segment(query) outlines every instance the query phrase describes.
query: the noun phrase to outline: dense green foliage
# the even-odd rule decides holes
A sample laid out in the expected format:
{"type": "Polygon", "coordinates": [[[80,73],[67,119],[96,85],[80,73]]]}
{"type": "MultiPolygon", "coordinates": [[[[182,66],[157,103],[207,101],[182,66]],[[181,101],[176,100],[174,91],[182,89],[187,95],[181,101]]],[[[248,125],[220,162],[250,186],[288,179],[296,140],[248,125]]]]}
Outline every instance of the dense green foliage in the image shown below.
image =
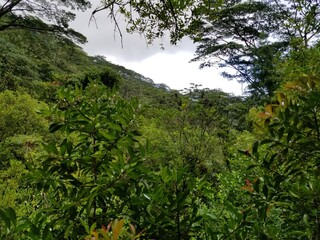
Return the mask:
{"type": "MultiPolygon", "coordinates": [[[[315,13],[303,22],[309,25],[307,38],[291,39],[287,46],[278,35],[277,42],[263,44],[250,49],[245,41],[261,41],[254,29],[247,27],[242,41],[237,34],[234,41],[240,44],[230,52],[219,55],[222,45],[211,49],[213,54],[232,61],[237,67],[243,59],[250,60],[250,66],[244,74],[249,78],[256,77],[263,88],[268,87],[267,81],[272,81],[272,89],[254,92],[247,97],[231,95],[218,90],[202,89],[193,84],[182,93],[158,85],[134,72],[108,62],[101,56],[89,57],[76,45],[66,38],[47,32],[16,30],[0,33],[0,239],[178,239],[304,239],[317,240],[320,235],[320,170],[319,166],[320,122],[319,72],[320,48],[316,41],[311,44],[311,31],[316,40],[315,13]],[[251,58],[240,59],[230,53],[244,48],[251,58]]],[[[222,23],[229,24],[231,20],[244,25],[242,17],[251,16],[253,22],[267,15],[273,21],[279,17],[268,1],[254,8],[248,3],[228,1],[211,6],[218,11],[206,16],[211,21],[191,28],[203,43],[201,36],[213,35],[219,27],[222,35],[234,36],[234,32],[227,32],[222,23]]],[[[173,16],[187,17],[185,8],[192,7],[194,3],[160,1],[156,8],[167,2],[165,10],[173,16]]],[[[189,31],[178,18],[171,23],[169,17],[163,29],[176,22],[172,37],[178,39],[179,27],[184,34],[189,31]]],[[[280,18],[289,24],[285,29],[300,32],[295,19],[280,18]]],[[[305,6],[312,12],[313,0],[308,6],[304,0],[290,3],[305,6]]],[[[198,1],[197,16],[208,12],[200,5],[206,1],[198,1]]],[[[275,26],[261,22],[261,29],[273,31],[275,26]]],[[[142,13],[148,11],[149,4],[139,1],[142,13]]],[[[304,15],[298,14],[297,18],[301,23],[304,15]]],[[[299,10],[293,6],[287,13],[299,10]]],[[[282,25],[277,33],[285,33],[282,25]]],[[[198,49],[204,49],[210,45],[201,45],[198,49]]]]}

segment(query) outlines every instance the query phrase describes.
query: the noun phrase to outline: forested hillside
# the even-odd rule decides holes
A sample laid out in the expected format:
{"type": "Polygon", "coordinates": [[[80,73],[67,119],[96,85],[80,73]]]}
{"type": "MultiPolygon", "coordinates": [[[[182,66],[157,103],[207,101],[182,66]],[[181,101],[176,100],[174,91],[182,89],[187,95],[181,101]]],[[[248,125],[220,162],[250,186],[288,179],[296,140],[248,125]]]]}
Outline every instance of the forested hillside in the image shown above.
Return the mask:
{"type": "MultiPolygon", "coordinates": [[[[34,1],[5,1],[0,10],[0,239],[113,239],[306,239],[315,240],[320,238],[320,144],[319,111],[320,103],[319,84],[320,80],[319,7],[316,1],[276,1],[219,1],[211,5],[206,1],[162,1],[158,2],[130,1],[108,1],[96,11],[108,11],[116,21],[116,14],[124,14],[128,21],[130,31],[144,31],[149,41],[162,36],[163,32],[169,30],[172,44],[185,36],[192,38],[198,45],[196,60],[202,61],[202,67],[210,66],[218,59],[221,67],[230,66],[236,70],[235,74],[225,73],[226,77],[248,83],[247,96],[234,96],[215,89],[201,89],[194,84],[183,91],[172,90],[121,66],[114,65],[101,56],[88,56],[76,43],[85,41],[85,37],[69,28],[67,23],[72,19],[72,14],[65,11],[51,11],[58,2],[34,1]],[[42,20],[54,22],[46,24],[42,20]]],[[[74,0],[63,4],[85,10],[90,2],[74,0]]]]}

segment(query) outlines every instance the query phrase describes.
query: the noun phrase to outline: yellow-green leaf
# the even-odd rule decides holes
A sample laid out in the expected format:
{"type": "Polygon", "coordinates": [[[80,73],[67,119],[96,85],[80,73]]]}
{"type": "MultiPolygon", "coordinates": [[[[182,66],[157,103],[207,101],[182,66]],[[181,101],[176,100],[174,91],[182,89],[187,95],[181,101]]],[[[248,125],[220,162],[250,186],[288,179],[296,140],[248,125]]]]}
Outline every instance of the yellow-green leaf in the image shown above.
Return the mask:
{"type": "Polygon", "coordinates": [[[121,221],[115,220],[115,222],[113,226],[112,232],[113,236],[113,240],[117,240],[123,227],[124,223],[124,219],[119,220],[121,221]]]}

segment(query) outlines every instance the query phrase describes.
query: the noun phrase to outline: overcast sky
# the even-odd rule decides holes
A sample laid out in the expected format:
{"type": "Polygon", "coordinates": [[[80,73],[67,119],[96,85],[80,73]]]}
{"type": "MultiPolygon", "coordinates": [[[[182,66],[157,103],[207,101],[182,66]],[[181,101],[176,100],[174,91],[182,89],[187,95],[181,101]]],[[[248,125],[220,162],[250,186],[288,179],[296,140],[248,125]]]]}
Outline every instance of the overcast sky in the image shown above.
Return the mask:
{"type": "MultiPolygon", "coordinates": [[[[196,46],[191,41],[186,38],[176,46],[170,46],[169,41],[165,39],[160,40],[152,45],[147,45],[143,37],[137,34],[130,35],[125,32],[125,26],[122,27],[123,40],[123,46],[121,46],[121,40],[119,34],[114,32],[114,25],[107,17],[107,12],[101,12],[95,16],[96,22],[93,21],[89,22],[91,10],[87,12],[77,14],[77,18],[71,25],[71,27],[85,35],[89,41],[82,48],[90,55],[104,55],[108,61],[125,67],[152,79],[156,83],[163,83],[173,89],[179,90],[189,87],[191,83],[195,83],[211,89],[217,88],[229,93],[233,93],[237,95],[242,94],[242,85],[234,81],[229,81],[220,77],[220,69],[212,68],[199,69],[199,63],[188,63],[193,58],[196,46]],[[160,44],[163,44],[165,50],[162,50],[160,44]]],[[[99,2],[95,0],[92,6],[97,6],[95,2],[99,2]]]]}

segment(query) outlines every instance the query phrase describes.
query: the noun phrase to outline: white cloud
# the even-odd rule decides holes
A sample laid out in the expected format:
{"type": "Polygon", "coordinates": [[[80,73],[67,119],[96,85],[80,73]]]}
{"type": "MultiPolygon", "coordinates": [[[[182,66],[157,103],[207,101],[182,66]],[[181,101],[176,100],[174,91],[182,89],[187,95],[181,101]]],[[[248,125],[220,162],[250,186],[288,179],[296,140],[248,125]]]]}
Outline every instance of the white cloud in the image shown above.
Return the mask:
{"type": "Polygon", "coordinates": [[[234,81],[229,81],[225,79],[219,74],[219,70],[216,68],[211,68],[199,69],[199,63],[189,63],[189,60],[193,58],[193,53],[184,51],[182,51],[172,54],[164,52],[158,53],[140,61],[128,61],[112,56],[106,56],[108,61],[124,66],[152,79],[157,83],[163,83],[170,87],[170,88],[179,90],[190,87],[190,83],[201,84],[203,88],[220,89],[225,92],[232,93],[236,95],[242,95],[242,85],[234,81]]]}
{"type": "MultiPolygon", "coordinates": [[[[143,37],[137,34],[130,35],[125,32],[125,25],[122,21],[121,26],[123,33],[123,41],[124,45],[122,49],[120,38],[114,31],[114,24],[108,19],[107,12],[100,12],[96,17],[98,27],[97,29],[94,22],[89,23],[91,12],[88,11],[84,13],[80,12],[77,15],[76,21],[70,26],[85,35],[89,42],[83,46],[84,50],[90,55],[105,55],[109,61],[124,66],[152,79],[157,83],[163,83],[167,85],[171,88],[180,90],[189,87],[191,83],[200,84],[211,89],[218,88],[226,92],[238,95],[242,94],[242,88],[240,84],[234,81],[229,81],[221,77],[217,68],[211,68],[199,69],[199,63],[188,63],[192,58],[196,48],[191,40],[185,39],[177,46],[170,46],[168,39],[163,39],[148,47],[143,37]],[[165,50],[161,50],[159,43],[164,44],[165,50]]],[[[92,2],[95,7],[99,4],[99,0],[93,0],[92,2]]]]}

